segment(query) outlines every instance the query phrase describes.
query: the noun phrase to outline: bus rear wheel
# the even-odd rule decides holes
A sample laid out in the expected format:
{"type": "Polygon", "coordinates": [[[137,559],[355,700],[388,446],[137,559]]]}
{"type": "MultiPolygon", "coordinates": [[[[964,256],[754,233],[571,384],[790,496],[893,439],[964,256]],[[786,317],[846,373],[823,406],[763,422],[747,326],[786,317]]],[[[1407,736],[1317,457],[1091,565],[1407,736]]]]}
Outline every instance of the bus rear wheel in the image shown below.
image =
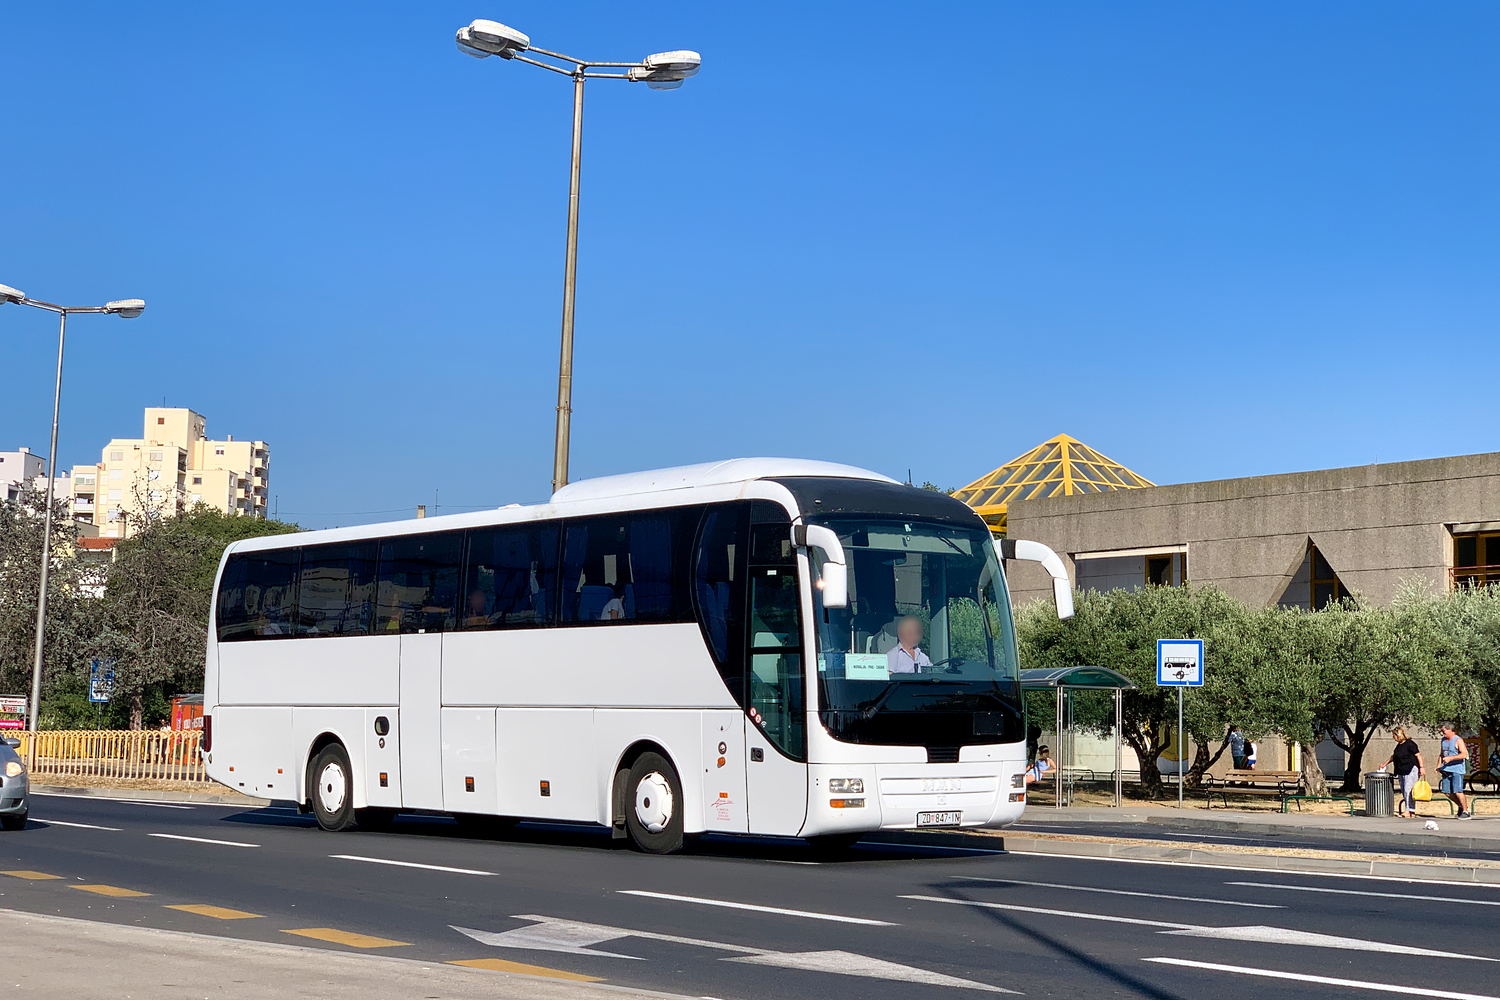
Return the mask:
{"type": "Polygon", "coordinates": [[[671,854],[681,850],[684,844],[681,783],[671,763],[658,753],[648,752],[641,755],[630,768],[626,786],[625,817],[627,830],[634,845],[642,852],[653,854],[671,854]]]}
{"type": "Polygon", "coordinates": [[[321,750],[314,759],[310,774],[310,796],[315,817],[322,829],[336,832],[352,828],[357,821],[353,804],[353,773],[347,753],[342,745],[334,743],[321,750]]]}

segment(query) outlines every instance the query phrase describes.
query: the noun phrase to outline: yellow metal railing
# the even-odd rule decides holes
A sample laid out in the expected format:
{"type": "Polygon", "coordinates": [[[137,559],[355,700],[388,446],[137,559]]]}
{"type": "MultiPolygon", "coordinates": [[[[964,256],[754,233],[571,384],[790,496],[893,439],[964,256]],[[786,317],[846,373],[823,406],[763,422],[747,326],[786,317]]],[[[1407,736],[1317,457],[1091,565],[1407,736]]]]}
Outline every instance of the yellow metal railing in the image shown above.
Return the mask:
{"type": "Polygon", "coordinates": [[[40,732],[12,731],[2,735],[20,739],[22,745],[17,751],[23,760],[31,762],[32,782],[44,782],[48,778],[79,777],[165,781],[208,782],[202,759],[200,730],[158,731],[57,730],[40,732]],[[33,740],[35,744],[35,759],[31,756],[33,740]]]}

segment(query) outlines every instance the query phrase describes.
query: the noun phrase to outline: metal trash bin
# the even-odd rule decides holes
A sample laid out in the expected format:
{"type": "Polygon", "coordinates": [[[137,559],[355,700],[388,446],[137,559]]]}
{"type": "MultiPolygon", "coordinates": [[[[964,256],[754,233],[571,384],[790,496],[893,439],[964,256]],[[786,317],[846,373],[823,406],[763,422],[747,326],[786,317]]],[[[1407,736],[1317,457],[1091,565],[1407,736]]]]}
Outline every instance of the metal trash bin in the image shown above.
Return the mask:
{"type": "Polygon", "coordinates": [[[1377,771],[1365,773],[1365,812],[1368,817],[1391,817],[1394,812],[1394,776],[1391,772],[1377,771]]]}

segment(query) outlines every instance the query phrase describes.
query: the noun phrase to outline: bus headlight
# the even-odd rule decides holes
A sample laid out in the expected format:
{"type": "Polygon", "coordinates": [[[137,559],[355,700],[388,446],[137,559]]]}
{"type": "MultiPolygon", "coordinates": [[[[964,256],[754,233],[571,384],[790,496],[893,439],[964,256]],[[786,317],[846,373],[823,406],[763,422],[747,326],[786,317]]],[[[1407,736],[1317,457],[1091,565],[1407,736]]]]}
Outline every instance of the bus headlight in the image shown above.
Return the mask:
{"type": "Polygon", "coordinates": [[[1011,780],[1011,786],[1014,788],[1023,788],[1025,783],[1025,776],[1024,772],[1013,774],[1011,780]]]}
{"type": "Polygon", "coordinates": [[[18,761],[10,761],[5,766],[5,775],[8,777],[17,777],[25,773],[25,766],[18,761]]]}
{"type": "Polygon", "coordinates": [[[831,778],[828,783],[829,793],[864,794],[864,787],[862,778],[831,778]]]}

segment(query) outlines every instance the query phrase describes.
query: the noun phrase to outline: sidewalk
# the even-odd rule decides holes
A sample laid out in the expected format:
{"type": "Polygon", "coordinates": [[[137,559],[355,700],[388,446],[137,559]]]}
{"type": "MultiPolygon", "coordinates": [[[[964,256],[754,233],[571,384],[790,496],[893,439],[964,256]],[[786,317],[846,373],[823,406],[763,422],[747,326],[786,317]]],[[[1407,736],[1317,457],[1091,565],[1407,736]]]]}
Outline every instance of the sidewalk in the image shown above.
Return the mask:
{"type": "Polygon", "coordinates": [[[1422,820],[1317,814],[1246,812],[1188,807],[1182,810],[1167,808],[1132,809],[1128,806],[1120,809],[1058,809],[1046,808],[1028,809],[1020,822],[1023,827],[1068,826],[1099,826],[1099,836],[1110,836],[1109,826],[1123,824],[1148,824],[1178,830],[1284,836],[1305,833],[1340,840],[1352,846],[1392,846],[1428,848],[1436,855],[1445,849],[1500,852],[1500,816],[1489,816],[1462,821],[1449,817],[1435,816],[1439,831],[1426,831],[1422,820]]]}
{"type": "Polygon", "coordinates": [[[117,1000],[121,997],[149,997],[155,1000],[203,1000],[210,997],[244,1000],[481,1000],[608,1000],[612,997],[651,997],[684,1000],[669,994],[422,961],[83,920],[0,909],[8,933],[0,936],[0,966],[6,969],[9,996],[67,997],[71,1000],[117,1000]]]}
{"type": "Polygon", "coordinates": [[[234,805],[249,808],[259,808],[271,804],[270,800],[245,795],[215,783],[205,783],[204,791],[189,791],[150,789],[138,789],[103,786],[70,786],[33,783],[31,793],[42,795],[59,795],[140,801],[180,803],[234,805]]]}

